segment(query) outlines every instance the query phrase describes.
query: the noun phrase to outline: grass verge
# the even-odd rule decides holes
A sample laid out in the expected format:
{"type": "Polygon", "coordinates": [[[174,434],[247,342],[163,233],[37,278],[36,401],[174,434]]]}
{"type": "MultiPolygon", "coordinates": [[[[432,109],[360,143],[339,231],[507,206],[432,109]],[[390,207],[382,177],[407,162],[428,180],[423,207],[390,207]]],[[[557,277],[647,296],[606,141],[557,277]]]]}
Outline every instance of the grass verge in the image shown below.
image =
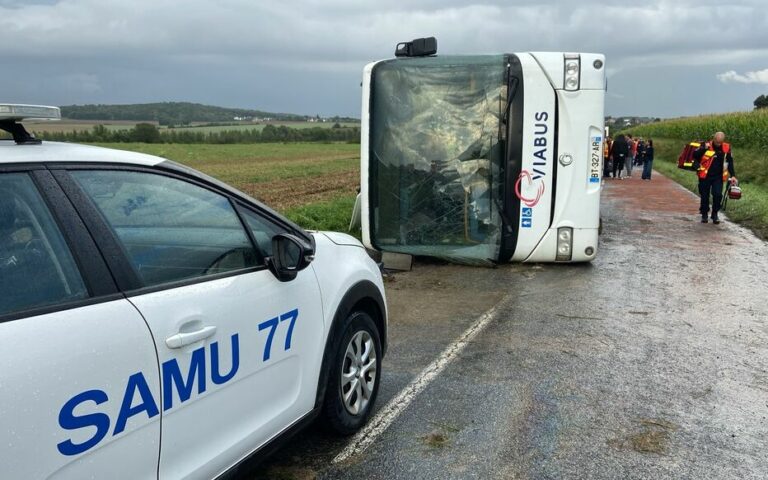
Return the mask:
{"type": "MultiPolygon", "coordinates": [[[[290,208],[282,212],[287,217],[304,228],[311,230],[317,230],[347,232],[352,214],[356,196],[353,195],[349,196],[342,196],[331,200],[290,208]]],[[[348,232],[360,239],[360,231],[348,232]]]]}
{"type": "MultiPolygon", "coordinates": [[[[743,194],[742,199],[736,201],[728,200],[726,213],[729,219],[750,229],[759,237],[763,239],[768,239],[768,181],[765,170],[766,164],[765,153],[755,149],[742,149],[734,146],[734,160],[736,172],[739,179],[743,194]]],[[[654,138],[656,157],[654,164],[655,169],[693,192],[698,194],[698,180],[694,172],[677,169],[677,158],[686,140],[654,138]]]]}

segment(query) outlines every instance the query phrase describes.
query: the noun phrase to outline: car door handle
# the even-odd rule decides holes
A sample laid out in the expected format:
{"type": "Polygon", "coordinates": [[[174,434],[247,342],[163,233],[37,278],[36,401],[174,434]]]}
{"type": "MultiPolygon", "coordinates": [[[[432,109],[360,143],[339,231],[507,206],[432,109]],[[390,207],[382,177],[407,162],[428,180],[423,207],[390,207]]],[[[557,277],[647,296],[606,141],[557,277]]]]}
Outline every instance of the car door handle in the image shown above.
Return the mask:
{"type": "Polygon", "coordinates": [[[166,338],[166,344],[169,348],[174,349],[179,348],[196,343],[212,336],[216,333],[216,326],[205,326],[198,330],[191,332],[177,333],[166,338]]]}

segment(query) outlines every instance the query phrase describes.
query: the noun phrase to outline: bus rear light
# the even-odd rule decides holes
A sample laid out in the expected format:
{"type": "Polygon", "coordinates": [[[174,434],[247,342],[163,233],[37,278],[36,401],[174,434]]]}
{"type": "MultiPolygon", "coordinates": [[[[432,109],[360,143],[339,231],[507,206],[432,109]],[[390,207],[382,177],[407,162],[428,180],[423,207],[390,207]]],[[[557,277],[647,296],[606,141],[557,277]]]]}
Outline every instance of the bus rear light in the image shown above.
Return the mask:
{"type": "Polygon", "coordinates": [[[570,227],[562,227],[558,229],[556,261],[570,261],[572,258],[573,234],[573,229],[570,227]]]}

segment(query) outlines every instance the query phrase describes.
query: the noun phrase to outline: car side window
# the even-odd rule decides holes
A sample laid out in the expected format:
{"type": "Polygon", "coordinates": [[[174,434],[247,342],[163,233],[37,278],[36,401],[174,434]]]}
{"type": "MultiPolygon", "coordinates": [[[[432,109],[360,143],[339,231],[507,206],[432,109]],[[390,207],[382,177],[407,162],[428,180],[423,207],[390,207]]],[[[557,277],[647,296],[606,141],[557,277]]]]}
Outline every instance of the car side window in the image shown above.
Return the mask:
{"type": "Polygon", "coordinates": [[[234,271],[255,266],[261,263],[230,201],[224,196],[185,181],[153,173],[130,171],[96,170],[71,171],[72,176],[93,201],[122,244],[133,266],[146,286],[151,286],[234,271]]]}
{"type": "Polygon", "coordinates": [[[89,295],[71,252],[50,212],[30,176],[25,173],[0,173],[0,315],[87,298],[89,295]]]}
{"type": "Polygon", "coordinates": [[[287,229],[276,224],[270,221],[264,217],[250,210],[242,209],[241,212],[259,247],[264,256],[272,256],[272,237],[279,233],[288,233],[287,229]]]}

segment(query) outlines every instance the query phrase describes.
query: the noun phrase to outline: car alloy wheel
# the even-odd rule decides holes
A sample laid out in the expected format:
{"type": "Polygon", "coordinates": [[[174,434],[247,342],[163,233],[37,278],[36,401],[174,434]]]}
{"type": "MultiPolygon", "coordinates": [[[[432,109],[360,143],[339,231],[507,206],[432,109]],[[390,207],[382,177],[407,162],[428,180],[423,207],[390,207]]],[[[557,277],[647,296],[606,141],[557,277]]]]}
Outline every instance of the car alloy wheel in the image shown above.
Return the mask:
{"type": "Polygon", "coordinates": [[[373,339],[367,331],[362,330],[355,333],[348,343],[342,364],[340,384],[341,393],[345,409],[352,415],[358,415],[366,410],[372,398],[377,378],[377,361],[376,350],[373,339]]]}

